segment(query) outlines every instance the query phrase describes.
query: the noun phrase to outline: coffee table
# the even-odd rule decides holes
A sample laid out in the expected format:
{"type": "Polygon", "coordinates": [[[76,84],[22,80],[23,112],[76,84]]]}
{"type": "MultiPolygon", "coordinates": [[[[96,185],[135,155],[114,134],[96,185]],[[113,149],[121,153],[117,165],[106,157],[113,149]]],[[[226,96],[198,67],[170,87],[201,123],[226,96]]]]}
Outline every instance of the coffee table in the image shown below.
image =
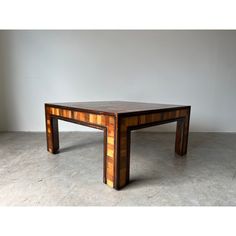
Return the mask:
{"type": "Polygon", "coordinates": [[[175,147],[175,151],[178,155],[182,156],[187,153],[190,113],[191,106],[169,105],[163,104],[117,101],[97,101],[95,102],[83,102],[61,103],[45,103],[45,109],[46,123],[47,149],[49,152],[54,154],[58,153],[59,149],[58,119],[75,123],[103,130],[104,132],[104,162],[103,181],[108,185],[118,190],[129,184],[130,168],[130,145],[131,131],[142,128],[177,121],[175,147]]]}

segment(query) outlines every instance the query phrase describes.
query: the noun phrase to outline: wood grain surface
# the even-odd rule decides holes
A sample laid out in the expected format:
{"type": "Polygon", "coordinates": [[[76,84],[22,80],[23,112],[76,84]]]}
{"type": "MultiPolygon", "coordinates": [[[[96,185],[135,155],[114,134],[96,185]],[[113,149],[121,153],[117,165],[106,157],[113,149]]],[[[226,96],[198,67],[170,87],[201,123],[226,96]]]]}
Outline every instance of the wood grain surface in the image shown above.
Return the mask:
{"type": "Polygon", "coordinates": [[[130,177],[130,140],[131,130],[177,121],[175,149],[175,152],[181,156],[187,153],[188,134],[189,130],[190,106],[165,105],[159,104],[146,106],[145,110],[143,106],[147,103],[134,103],[132,108],[132,102],[108,102],[98,103],[94,102],[92,105],[91,103],[86,107],[84,103],[80,108],[78,104],[69,106],[72,103],[54,104],[45,104],[46,125],[47,143],[47,150],[55,155],[59,150],[58,119],[67,121],[95,128],[104,130],[104,175],[103,179],[106,184],[118,190],[127,185],[130,177]],[[94,110],[91,110],[92,106],[94,110]]]}

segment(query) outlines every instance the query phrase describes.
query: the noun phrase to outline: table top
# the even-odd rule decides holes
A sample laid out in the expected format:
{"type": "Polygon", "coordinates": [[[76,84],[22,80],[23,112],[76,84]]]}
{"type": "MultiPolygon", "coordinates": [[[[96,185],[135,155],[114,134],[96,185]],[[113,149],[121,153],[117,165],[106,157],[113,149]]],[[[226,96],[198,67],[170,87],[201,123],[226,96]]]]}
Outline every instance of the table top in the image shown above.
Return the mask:
{"type": "Polygon", "coordinates": [[[125,101],[95,101],[91,102],[80,102],[58,103],[46,103],[46,105],[70,109],[79,110],[90,112],[93,112],[109,114],[117,114],[132,113],[149,112],[163,110],[168,110],[191,107],[190,106],[180,105],[161,104],[155,103],[132,102],[125,101]]]}

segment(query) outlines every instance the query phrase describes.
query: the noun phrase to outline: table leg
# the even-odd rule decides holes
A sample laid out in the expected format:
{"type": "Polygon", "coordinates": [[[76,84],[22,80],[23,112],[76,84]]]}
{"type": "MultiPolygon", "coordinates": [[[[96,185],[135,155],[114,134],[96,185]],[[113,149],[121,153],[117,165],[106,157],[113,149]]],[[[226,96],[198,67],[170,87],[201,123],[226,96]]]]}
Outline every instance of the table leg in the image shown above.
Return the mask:
{"type": "Polygon", "coordinates": [[[116,182],[117,189],[120,189],[124,187],[129,183],[130,173],[130,143],[131,131],[126,127],[121,125],[120,130],[118,130],[117,139],[118,140],[116,148],[117,149],[116,154],[117,152],[117,184],[116,182]]]}
{"type": "Polygon", "coordinates": [[[104,159],[106,160],[104,164],[105,171],[104,174],[104,182],[110,186],[118,190],[122,188],[128,184],[129,180],[130,157],[130,131],[125,127],[120,126],[119,128],[108,127],[107,132],[105,144],[107,147],[105,150],[105,155],[104,159]]]}
{"type": "Polygon", "coordinates": [[[188,111],[186,116],[185,117],[180,119],[177,121],[176,132],[175,150],[176,153],[181,156],[186,155],[187,151],[188,140],[189,126],[190,111],[188,111]]]}
{"type": "Polygon", "coordinates": [[[59,148],[59,142],[58,125],[58,119],[54,117],[53,117],[46,113],[46,128],[47,146],[47,150],[51,153],[56,154],[58,152],[59,148]]]}

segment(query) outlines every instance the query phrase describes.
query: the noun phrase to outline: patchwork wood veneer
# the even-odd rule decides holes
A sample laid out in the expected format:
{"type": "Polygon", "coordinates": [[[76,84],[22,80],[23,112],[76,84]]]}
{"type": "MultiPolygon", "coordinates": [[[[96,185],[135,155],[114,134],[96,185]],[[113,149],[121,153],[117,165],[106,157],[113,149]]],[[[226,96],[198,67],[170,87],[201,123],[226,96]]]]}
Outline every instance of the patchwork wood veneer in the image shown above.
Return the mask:
{"type": "Polygon", "coordinates": [[[177,121],[175,148],[175,152],[181,156],[185,155],[187,152],[189,126],[190,112],[190,106],[183,106],[159,104],[113,101],[107,102],[89,102],[65,103],[45,104],[47,143],[47,150],[54,154],[58,153],[59,149],[58,120],[59,119],[87,126],[99,129],[104,130],[104,168],[103,181],[108,185],[118,190],[128,184],[129,180],[130,160],[130,144],[131,130],[177,121]]]}

